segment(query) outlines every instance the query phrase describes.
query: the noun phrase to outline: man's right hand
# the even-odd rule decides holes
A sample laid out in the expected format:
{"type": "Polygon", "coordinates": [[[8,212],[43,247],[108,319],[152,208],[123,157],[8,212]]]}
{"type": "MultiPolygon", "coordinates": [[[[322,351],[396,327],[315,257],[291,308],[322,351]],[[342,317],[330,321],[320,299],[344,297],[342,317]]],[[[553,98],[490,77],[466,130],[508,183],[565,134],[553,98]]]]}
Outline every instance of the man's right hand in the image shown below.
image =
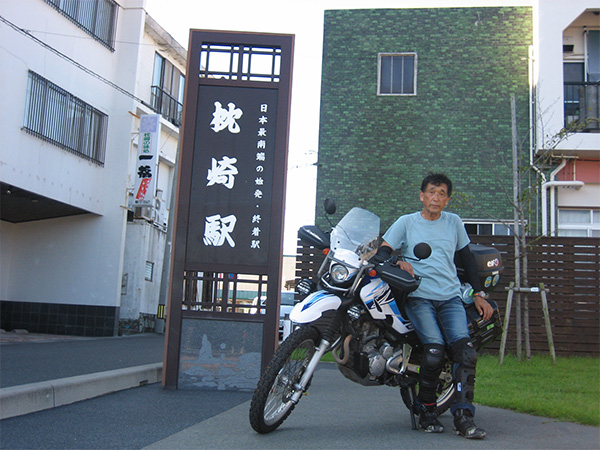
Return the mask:
{"type": "Polygon", "coordinates": [[[414,270],[411,263],[404,261],[398,261],[397,265],[403,270],[407,271],[409,273],[414,277],[414,275],[415,277],[414,270]]]}
{"type": "Polygon", "coordinates": [[[380,246],[377,252],[374,256],[370,258],[369,263],[377,265],[386,261],[389,259],[393,250],[392,248],[386,245],[381,245],[383,246],[380,246]]]}

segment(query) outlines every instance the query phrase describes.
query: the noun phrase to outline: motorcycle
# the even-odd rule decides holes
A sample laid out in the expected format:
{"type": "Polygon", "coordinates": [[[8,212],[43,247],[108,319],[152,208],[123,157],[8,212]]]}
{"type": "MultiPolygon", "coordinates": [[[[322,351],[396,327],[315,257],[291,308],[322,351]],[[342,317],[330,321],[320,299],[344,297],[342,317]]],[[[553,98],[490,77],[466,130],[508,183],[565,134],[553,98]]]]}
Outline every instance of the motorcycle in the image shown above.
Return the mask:
{"type": "MultiPolygon", "coordinates": [[[[323,251],[326,255],[314,280],[302,279],[297,285],[297,292],[307,296],[296,304],[289,316],[296,329],[280,345],[261,377],[252,398],[249,415],[251,426],[259,433],[268,433],[276,429],[285,421],[308,388],[318,364],[326,353],[330,352],[341,373],[350,380],[365,386],[386,385],[399,388],[402,400],[410,412],[413,430],[417,428],[413,405],[416,398],[419,367],[423,348],[402,307],[403,302],[408,294],[418,288],[420,280],[396,266],[397,256],[377,265],[368,261],[378,249],[380,221],[378,216],[364,209],[352,208],[328,234],[314,225],[301,227],[298,237],[304,242],[323,251]]],[[[494,314],[490,320],[484,321],[476,310],[459,261],[455,260],[463,291],[471,338],[477,351],[502,333],[502,324],[497,305],[493,301],[494,314]]],[[[486,292],[496,286],[503,268],[500,253],[495,249],[471,244],[471,250],[475,258],[486,292]]],[[[453,362],[446,356],[444,368],[439,378],[437,408],[438,415],[449,409],[454,400],[455,392],[452,372],[453,362]]],[[[427,258],[432,251],[428,244],[422,243],[415,246],[414,253],[417,260],[427,258]]],[[[325,208],[329,215],[335,213],[335,203],[327,199],[325,208]]]]}

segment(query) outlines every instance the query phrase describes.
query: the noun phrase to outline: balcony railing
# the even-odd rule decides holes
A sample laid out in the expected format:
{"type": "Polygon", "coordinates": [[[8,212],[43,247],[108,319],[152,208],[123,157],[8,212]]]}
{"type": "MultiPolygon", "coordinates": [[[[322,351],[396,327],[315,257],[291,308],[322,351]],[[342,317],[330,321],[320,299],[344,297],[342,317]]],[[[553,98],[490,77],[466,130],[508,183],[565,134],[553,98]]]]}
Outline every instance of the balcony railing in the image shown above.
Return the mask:
{"type": "Polygon", "coordinates": [[[178,127],[181,126],[183,105],[165,91],[160,86],[151,86],[152,102],[152,108],[158,113],[159,113],[166,119],[178,127]]]}
{"type": "Polygon", "coordinates": [[[600,82],[564,82],[564,107],[565,127],[573,128],[574,126],[579,131],[600,131],[599,107],[600,99],[600,82]]]}

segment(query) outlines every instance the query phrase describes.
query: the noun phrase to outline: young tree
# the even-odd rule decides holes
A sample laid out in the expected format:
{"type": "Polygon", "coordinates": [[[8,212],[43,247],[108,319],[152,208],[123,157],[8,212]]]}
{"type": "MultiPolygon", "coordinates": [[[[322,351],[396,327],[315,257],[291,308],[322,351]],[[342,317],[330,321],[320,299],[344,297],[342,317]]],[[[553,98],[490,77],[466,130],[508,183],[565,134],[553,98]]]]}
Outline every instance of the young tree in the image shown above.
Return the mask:
{"type": "MultiPolygon", "coordinates": [[[[527,360],[531,358],[531,350],[529,320],[529,300],[526,291],[529,286],[528,267],[528,238],[531,238],[534,228],[539,228],[537,220],[533,220],[534,210],[532,204],[537,205],[541,190],[546,179],[544,172],[552,169],[555,165],[551,152],[563,141],[574,133],[581,131],[590,125],[591,121],[598,121],[598,118],[572,122],[555,134],[545,135],[541,126],[541,133],[543,141],[541,151],[524,153],[524,143],[528,141],[531,131],[524,137],[520,139],[518,135],[516,102],[514,93],[511,97],[512,162],[512,190],[506,186],[506,180],[500,176],[496,167],[490,167],[491,172],[495,174],[501,190],[510,204],[513,211],[513,222],[499,218],[475,206],[469,195],[459,192],[453,194],[453,202],[455,206],[466,208],[479,215],[503,224],[510,229],[514,237],[514,268],[514,279],[517,356],[518,360],[522,360],[522,336],[525,341],[525,351],[527,360]]],[[[539,118],[544,115],[538,113],[539,118]]]]}

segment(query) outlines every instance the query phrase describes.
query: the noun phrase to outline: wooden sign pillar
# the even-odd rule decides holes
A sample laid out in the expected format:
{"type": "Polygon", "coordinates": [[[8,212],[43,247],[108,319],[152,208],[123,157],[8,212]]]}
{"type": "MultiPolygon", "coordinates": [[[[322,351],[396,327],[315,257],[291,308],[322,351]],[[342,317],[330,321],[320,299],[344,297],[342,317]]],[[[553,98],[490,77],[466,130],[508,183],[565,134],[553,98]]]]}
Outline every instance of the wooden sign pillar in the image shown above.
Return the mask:
{"type": "Polygon", "coordinates": [[[291,83],[294,36],[284,35],[190,30],[182,132],[177,175],[178,179],[167,315],[166,345],[162,384],[168,388],[183,387],[237,390],[254,390],[262,369],[270,359],[277,345],[281,278],[291,83]]]}

